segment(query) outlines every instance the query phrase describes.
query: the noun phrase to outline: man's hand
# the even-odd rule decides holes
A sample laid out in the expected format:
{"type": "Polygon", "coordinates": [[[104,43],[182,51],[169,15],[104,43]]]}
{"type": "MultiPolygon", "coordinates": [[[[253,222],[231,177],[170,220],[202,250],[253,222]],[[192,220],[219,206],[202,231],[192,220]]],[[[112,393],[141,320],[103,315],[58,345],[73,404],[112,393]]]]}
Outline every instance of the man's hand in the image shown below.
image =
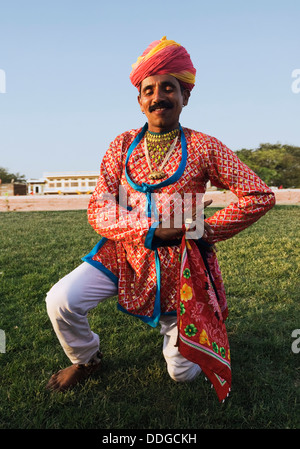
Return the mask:
{"type": "Polygon", "coordinates": [[[183,235],[183,231],[182,228],[177,228],[171,227],[171,221],[173,221],[173,227],[174,225],[174,220],[170,220],[170,228],[162,227],[162,223],[159,224],[154,233],[155,236],[163,240],[172,240],[181,239],[183,235]]]}
{"type": "MultiPolygon", "coordinates": [[[[167,228],[164,223],[160,223],[158,227],[156,229],[154,233],[155,236],[163,240],[172,240],[181,239],[182,237],[184,232],[182,228],[175,228],[174,225],[174,217],[170,217],[170,226],[167,228]]],[[[204,221],[204,227],[203,238],[206,238],[213,234],[213,230],[211,228],[209,224],[204,221]]],[[[209,200],[204,202],[204,208],[208,207],[212,202],[212,200],[209,200]]],[[[192,215],[193,221],[195,221],[196,217],[196,213],[195,211],[192,215]]]]}

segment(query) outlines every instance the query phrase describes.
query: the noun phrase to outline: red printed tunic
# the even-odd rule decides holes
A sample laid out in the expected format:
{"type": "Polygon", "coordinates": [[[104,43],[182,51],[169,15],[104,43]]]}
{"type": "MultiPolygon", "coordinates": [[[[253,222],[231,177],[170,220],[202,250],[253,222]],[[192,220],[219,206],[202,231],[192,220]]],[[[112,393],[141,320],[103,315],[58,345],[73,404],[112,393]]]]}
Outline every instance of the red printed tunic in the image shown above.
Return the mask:
{"type": "MultiPolygon", "coordinates": [[[[105,238],[89,257],[83,258],[108,273],[118,284],[118,301],[121,309],[139,317],[149,317],[153,316],[157,285],[157,270],[155,253],[152,247],[154,230],[151,226],[151,219],[145,214],[146,194],[135,191],[129,184],[125,175],[125,163],[129,146],[142,129],[127,131],[118,136],[111,144],[102,161],[99,180],[88,207],[88,219],[95,231],[105,238]],[[120,206],[120,192],[125,199],[124,206],[120,206]],[[125,209],[127,204],[130,210],[125,209]]],[[[175,182],[158,190],[161,199],[156,205],[161,215],[169,196],[183,197],[187,193],[192,193],[194,202],[196,193],[205,193],[206,185],[209,180],[213,186],[225,189],[229,189],[237,196],[237,200],[207,219],[214,232],[213,236],[208,239],[208,243],[215,243],[232,237],[256,221],[268,211],[275,203],[274,195],[270,188],[229,149],[216,138],[187,128],[183,128],[187,146],[187,157],[185,169],[181,177],[175,182]]],[[[180,246],[175,246],[157,247],[160,264],[160,312],[163,314],[176,311],[177,293],[180,263],[180,246]]],[[[145,155],[144,146],[144,138],[133,151],[128,161],[127,172],[131,180],[136,184],[157,184],[161,182],[148,179],[150,172],[145,155]]],[[[215,253],[209,252],[209,262],[220,298],[225,303],[225,292],[215,253]]],[[[176,173],[182,158],[181,144],[179,140],[164,170],[169,177],[176,173]]]]}

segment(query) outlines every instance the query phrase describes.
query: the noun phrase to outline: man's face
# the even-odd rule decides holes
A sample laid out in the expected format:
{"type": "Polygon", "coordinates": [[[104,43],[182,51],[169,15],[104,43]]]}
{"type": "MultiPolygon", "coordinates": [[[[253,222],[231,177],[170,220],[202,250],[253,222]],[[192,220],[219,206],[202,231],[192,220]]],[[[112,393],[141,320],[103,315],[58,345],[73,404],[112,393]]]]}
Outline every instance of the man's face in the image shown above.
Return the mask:
{"type": "Polygon", "coordinates": [[[183,106],[187,105],[190,93],[187,89],[182,92],[178,79],[170,75],[155,75],[147,78],[142,81],[138,101],[142,112],[144,112],[148,120],[148,127],[149,131],[160,133],[161,132],[168,132],[178,127],[180,114],[183,106]]]}

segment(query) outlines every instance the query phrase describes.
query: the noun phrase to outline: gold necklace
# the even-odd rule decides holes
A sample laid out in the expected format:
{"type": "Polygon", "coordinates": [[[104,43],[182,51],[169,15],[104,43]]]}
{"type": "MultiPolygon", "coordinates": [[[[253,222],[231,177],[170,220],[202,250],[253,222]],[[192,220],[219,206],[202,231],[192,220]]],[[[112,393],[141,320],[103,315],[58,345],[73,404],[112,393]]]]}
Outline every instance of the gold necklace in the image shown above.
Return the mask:
{"type": "Polygon", "coordinates": [[[149,179],[161,179],[167,176],[162,170],[166,164],[169,159],[171,154],[176,146],[179,134],[179,128],[170,132],[162,134],[158,134],[150,133],[148,130],[145,137],[145,154],[146,158],[150,171],[149,179]],[[155,164],[157,164],[157,171],[152,168],[151,158],[155,164]],[[162,162],[161,165],[158,166],[158,162],[162,162]],[[170,142],[175,139],[172,144],[170,142]]]}

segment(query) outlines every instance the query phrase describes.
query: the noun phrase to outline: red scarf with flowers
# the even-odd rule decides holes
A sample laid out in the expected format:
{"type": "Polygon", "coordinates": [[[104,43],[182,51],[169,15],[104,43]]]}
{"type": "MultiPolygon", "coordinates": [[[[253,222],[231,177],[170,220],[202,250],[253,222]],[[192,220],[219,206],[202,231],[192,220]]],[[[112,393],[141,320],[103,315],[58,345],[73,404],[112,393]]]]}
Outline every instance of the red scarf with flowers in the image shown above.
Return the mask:
{"type": "Polygon", "coordinates": [[[220,401],[224,400],[229,394],[231,383],[230,349],[225,324],[227,312],[220,304],[212,280],[196,243],[192,240],[187,240],[184,235],[181,245],[180,287],[178,297],[178,347],[181,354],[189,360],[199,365],[205,375],[213,385],[220,401]]]}

